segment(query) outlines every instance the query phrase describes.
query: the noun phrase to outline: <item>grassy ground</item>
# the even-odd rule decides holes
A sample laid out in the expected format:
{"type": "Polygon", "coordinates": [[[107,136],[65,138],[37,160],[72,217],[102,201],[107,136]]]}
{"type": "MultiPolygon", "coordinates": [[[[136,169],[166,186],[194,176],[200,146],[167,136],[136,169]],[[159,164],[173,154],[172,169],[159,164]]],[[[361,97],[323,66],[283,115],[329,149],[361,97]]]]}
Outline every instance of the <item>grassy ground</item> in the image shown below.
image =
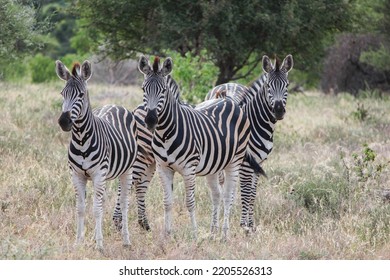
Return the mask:
{"type": "MultiPolygon", "coordinates": [[[[69,134],[62,132],[57,123],[61,108],[61,97],[62,81],[47,85],[18,85],[0,84],[0,259],[390,259],[390,204],[384,197],[390,187],[390,128],[389,99],[376,99],[371,97],[356,99],[348,95],[325,96],[315,91],[289,96],[286,118],[277,124],[274,142],[274,150],[264,166],[269,178],[260,180],[255,210],[257,231],[246,237],[239,225],[240,206],[237,200],[231,219],[231,233],[228,242],[209,239],[211,204],[207,187],[202,177],[198,179],[196,195],[199,236],[196,241],[191,238],[191,227],[184,201],[183,185],[180,176],[175,177],[174,198],[174,233],[168,239],[162,235],[163,221],[162,190],[156,177],[152,182],[147,197],[147,209],[152,231],[145,232],[139,228],[136,221],[135,194],[131,194],[130,227],[132,246],[129,250],[122,247],[120,234],[115,231],[111,219],[116,193],[116,182],[111,182],[107,190],[104,217],[104,233],[105,251],[102,255],[94,249],[91,192],[90,186],[87,200],[86,243],[80,248],[74,249],[75,233],[75,200],[67,165],[67,149],[69,134]]],[[[90,84],[91,103],[96,106],[112,103],[121,104],[133,109],[143,98],[140,88],[98,86],[90,84]]]]}

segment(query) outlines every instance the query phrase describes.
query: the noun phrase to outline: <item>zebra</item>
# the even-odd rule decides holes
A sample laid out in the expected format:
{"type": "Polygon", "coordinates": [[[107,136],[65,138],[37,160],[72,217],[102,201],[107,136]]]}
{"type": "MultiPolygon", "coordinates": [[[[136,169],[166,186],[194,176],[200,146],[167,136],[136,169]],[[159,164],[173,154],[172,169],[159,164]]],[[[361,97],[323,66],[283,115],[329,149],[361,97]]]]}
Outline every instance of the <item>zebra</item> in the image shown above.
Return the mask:
{"type": "MultiPolygon", "coordinates": [[[[151,149],[152,133],[147,129],[143,120],[146,114],[146,112],[143,105],[139,105],[133,112],[137,125],[137,145],[142,151],[137,153],[136,159],[133,165],[132,182],[132,188],[135,189],[137,199],[138,211],[138,222],[141,227],[147,231],[151,230],[146,214],[145,198],[148,187],[155,172],[155,162],[152,150],[151,149]]],[[[122,222],[123,218],[121,210],[121,185],[119,185],[117,199],[112,218],[115,226],[119,232],[122,228],[122,222]]]]}
{"type": "MultiPolygon", "coordinates": [[[[252,85],[248,87],[235,83],[228,83],[216,86],[206,95],[206,100],[209,100],[221,97],[221,92],[224,92],[223,96],[231,96],[247,114],[251,124],[251,135],[248,145],[252,155],[254,155],[254,160],[259,164],[266,160],[273,148],[273,135],[275,128],[276,122],[283,119],[286,112],[286,106],[288,94],[288,72],[293,68],[293,56],[290,54],[284,58],[282,64],[276,56],[275,64],[273,64],[268,56],[263,56],[262,63],[262,67],[264,72],[252,85]]],[[[240,185],[242,209],[240,225],[248,230],[254,230],[253,216],[257,185],[260,173],[254,171],[248,162],[244,160],[240,170],[240,185]]],[[[223,184],[223,177],[220,173],[220,184],[223,184]]]]}
{"type": "Polygon", "coordinates": [[[75,63],[71,72],[66,67],[59,59],[56,63],[56,72],[59,78],[67,83],[61,92],[63,99],[61,115],[58,122],[63,131],[71,131],[71,139],[68,151],[68,161],[71,172],[72,181],[76,192],[77,226],[76,245],[82,244],[84,237],[85,206],[87,180],[92,180],[94,193],[93,198],[93,211],[95,219],[95,233],[96,245],[99,250],[103,250],[102,218],[103,214],[103,200],[107,181],[118,177],[122,187],[120,195],[120,206],[123,217],[122,236],[124,246],[129,246],[130,242],[128,226],[128,195],[131,184],[132,166],[138,153],[137,138],[137,127],[135,119],[132,113],[123,107],[112,105],[107,105],[92,111],[87,88],[87,81],[91,78],[92,72],[90,61],[85,61],[82,65],[75,63]]]}
{"type": "MultiPolygon", "coordinates": [[[[144,104],[139,104],[133,112],[137,123],[138,137],[137,141],[139,146],[143,149],[143,153],[138,153],[136,160],[133,166],[133,184],[136,191],[138,210],[138,223],[144,230],[150,231],[150,227],[145,212],[145,195],[149,184],[155,172],[155,160],[151,146],[152,142],[152,133],[146,126],[144,120],[146,116],[147,112],[144,104]]],[[[115,225],[118,230],[121,230],[122,222],[122,217],[120,203],[120,194],[121,190],[119,184],[117,201],[113,215],[113,220],[115,225]]],[[[182,102],[179,98],[180,92],[176,83],[170,83],[171,92],[175,94],[174,98],[179,102],[182,102]]]]}
{"type": "Polygon", "coordinates": [[[218,183],[218,172],[224,169],[227,179],[227,183],[223,191],[224,211],[224,219],[222,236],[226,239],[229,227],[229,218],[235,186],[238,182],[238,172],[244,157],[250,157],[246,149],[250,134],[249,121],[245,113],[230,98],[208,101],[195,108],[182,103],[175,98],[178,94],[171,91],[175,82],[170,75],[173,68],[173,61],[168,56],[160,68],[160,59],[156,56],[152,67],[145,56],[141,56],[138,67],[140,72],[144,74],[144,80],[142,87],[144,93],[143,98],[147,113],[145,117],[145,122],[148,128],[153,131],[152,147],[156,162],[156,169],[162,183],[164,191],[164,202],[165,234],[171,234],[173,198],[173,178],[175,172],[179,172],[183,177],[186,190],[186,204],[192,224],[193,233],[195,238],[197,234],[197,225],[195,215],[195,200],[194,196],[196,176],[205,176],[211,191],[213,205],[211,223],[211,233],[215,234],[219,227],[219,206],[221,198],[221,189],[218,183]]]}

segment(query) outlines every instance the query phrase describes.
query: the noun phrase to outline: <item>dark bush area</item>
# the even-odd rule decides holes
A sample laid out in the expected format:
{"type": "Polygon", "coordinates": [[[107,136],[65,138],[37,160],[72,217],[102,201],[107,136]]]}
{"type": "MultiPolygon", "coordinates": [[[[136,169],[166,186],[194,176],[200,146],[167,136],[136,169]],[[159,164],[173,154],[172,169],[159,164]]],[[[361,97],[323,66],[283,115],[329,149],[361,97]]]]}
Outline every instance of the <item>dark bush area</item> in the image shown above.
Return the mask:
{"type": "Polygon", "coordinates": [[[326,93],[331,93],[348,92],[354,95],[358,94],[359,90],[376,89],[383,91],[390,91],[390,71],[380,70],[371,63],[362,62],[361,55],[365,52],[372,51],[376,51],[386,45],[384,38],[380,36],[372,34],[365,35],[347,34],[343,34],[338,37],[335,44],[329,49],[324,62],[324,69],[321,81],[322,90],[326,93]]]}

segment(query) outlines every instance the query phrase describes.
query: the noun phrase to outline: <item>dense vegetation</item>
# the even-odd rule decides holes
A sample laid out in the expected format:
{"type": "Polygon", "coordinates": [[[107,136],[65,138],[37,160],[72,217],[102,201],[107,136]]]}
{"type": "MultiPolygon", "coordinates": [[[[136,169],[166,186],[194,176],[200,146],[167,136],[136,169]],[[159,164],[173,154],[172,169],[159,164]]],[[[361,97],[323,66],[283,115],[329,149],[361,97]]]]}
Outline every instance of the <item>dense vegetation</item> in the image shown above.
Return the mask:
{"type": "Polygon", "coordinates": [[[0,52],[0,71],[3,79],[20,81],[25,76],[34,82],[43,82],[56,79],[52,70],[53,60],[61,59],[68,63],[98,55],[97,62],[108,56],[112,60],[135,58],[141,53],[174,57],[177,65],[177,77],[187,100],[194,101],[202,100],[208,88],[215,84],[235,80],[246,84],[261,73],[259,62],[264,54],[281,56],[292,53],[296,62],[291,77],[292,81],[307,88],[321,86],[326,91],[347,91],[357,95],[360,89],[374,89],[387,90],[389,82],[390,49],[388,39],[390,20],[390,0],[345,0],[253,1],[207,1],[203,0],[191,1],[152,0],[138,1],[88,0],[84,1],[64,0],[23,0],[2,0],[1,13],[7,16],[0,16],[2,45],[0,52]],[[25,62],[10,64],[9,58],[20,58],[27,55],[25,62]],[[344,55],[343,48],[349,46],[347,52],[357,54],[351,59],[344,55]],[[348,45],[347,37],[358,44],[348,45]],[[379,74],[383,79],[374,79],[379,74]]]}

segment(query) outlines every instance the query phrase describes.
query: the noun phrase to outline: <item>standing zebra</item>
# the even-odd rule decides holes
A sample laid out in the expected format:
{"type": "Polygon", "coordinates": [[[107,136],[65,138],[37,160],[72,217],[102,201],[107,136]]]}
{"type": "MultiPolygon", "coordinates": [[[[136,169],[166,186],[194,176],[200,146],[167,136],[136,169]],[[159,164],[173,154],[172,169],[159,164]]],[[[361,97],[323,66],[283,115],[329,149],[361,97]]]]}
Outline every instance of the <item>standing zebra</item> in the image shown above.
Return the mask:
{"type": "Polygon", "coordinates": [[[212,213],[211,232],[215,234],[219,226],[219,205],[221,197],[221,191],[218,181],[218,172],[224,169],[227,179],[227,184],[223,190],[224,210],[223,237],[226,237],[229,226],[229,215],[233,200],[233,195],[238,179],[239,168],[246,153],[246,149],[250,134],[249,123],[245,113],[229,98],[221,100],[213,100],[206,102],[196,109],[182,103],[174,97],[179,95],[171,90],[175,81],[168,75],[172,72],[173,64],[171,58],[167,58],[161,67],[157,56],[151,68],[147,57],[141,56],[138,67],[145,79],[142,86],[144,93],[144,101],[147,113],[145,117],[145,122],[149,129],[154,131],[152,143],[152,147],[155,157],[157,170],[164,189],[165,231],[168,235],[171,231],[173,198],[172,194],[174,173],[179,172],[183,177],[186,190],[186,205],[189,212],[195,236],[197,228],[195,216],[195,200],[194,196],[196,175],[206,176],[211,192],[213,207],[212,213]]]}
{"type": "MultiPolygon", "coordinates": [[[[147,129],[143,120],[146,114],[145,110],[143,105],[139,105],[133,112],[137,125],[137,145],[142,152],[138,151],[136,159],[133,165],[132,184],[136,192],[138,211],[138,222],[141,227],[149,232],[150,228],[146,215],[145,198],[147,189],[152,178],[155,172],[155,161],[151,147],[152,133],[147,129]]],[[[113,215],[113,220],[115,225],[118,230],[121,230],[123,217],[122,218],[121,205],[121,187],[119,184],[117,200],[113,215]]]]}
{"type": "MultiPolygon", "coordinates": [[[[242,108],[247,114],[251,124],[251,133],[248,145],[252,155],[254,155],[254,160],[259,164],[266,160],[273,147],[273,135],[276,122],[283,119],[286,111],[286,105],[288,94],[288,72],[293,68],[293,59],[292,55],[287,55],[281,64],[277,57],[274,66],[268,56],[263,56],[262,65],[264,74],[249,87],[234,83],[228,83],[217,86],[210,91],[206,97],[208,100],[220,97],[220,93],[224,91],[224,95],[232,97],[242,108]]],[[[251,230],[254,230],[253,221],[253,214],[255,197],[259,174],[253,170],[245,159],[240,170],[240,184],[242,207],[241,222],[241,226],[246,227],[251,230]]]]}
{"type": "MultiPolygon", "coordinates": [[[[138,146],[142,148],[143,152],[138,152],[136,160],[133,166],[133,184],[136,191],[138,210],[138,222],[141,227],[149,231],[150,227],[145,212],[145,195],[149,184],[155,172],[155,161],[152,149],[152,133],[146,126],[144,121],[147,113],[145,106],[141,103],[134,111],[135,118],[137,123],[138,138],[137,140],[138,146]]],[[[116,227],[120,231],[122,224],[122,217],[120,203],[120,194],[121,190],[119,185],[118,192],[118,196],[116,206],[114,210],[113,219],[116,227]]],[[[174,97],[179,103],[179,91],[177,83],[170,83],[171,91],[174,95],[174,97]]]]}
{"type": "Polygon", "coordinates": [[[131,183],[132,166],[135,160],[138,148],[136,143],[137,133],[136,121],[132,113],[125,108],[113,105],[108,105],[92,112],[87,87],[87,82],[92,74],[90,62],[86,61],[81,65],[76,62],[71,73],[61,61],[56,61],[56,70],[58,77],[67,83],[61,93],[63,98],[62,113],[58,121],[61,128],[65,131],[73,131],[68,152],[68,160],[76,193],[77,223],[77,237],[76,244],[80,244],[84,238],[84,231],[86,188],[87,180],[92,180],[94,192],[93,203],[93,212],[96,220],[95,235],[98,250],[103,250],[102,220],[103,216],[103,198],[107,181],[119,177],[121,187],[120,206],[123,217],[122,237],[124,245],[130,245],[128,226],[128,194],[131,183]]]}

